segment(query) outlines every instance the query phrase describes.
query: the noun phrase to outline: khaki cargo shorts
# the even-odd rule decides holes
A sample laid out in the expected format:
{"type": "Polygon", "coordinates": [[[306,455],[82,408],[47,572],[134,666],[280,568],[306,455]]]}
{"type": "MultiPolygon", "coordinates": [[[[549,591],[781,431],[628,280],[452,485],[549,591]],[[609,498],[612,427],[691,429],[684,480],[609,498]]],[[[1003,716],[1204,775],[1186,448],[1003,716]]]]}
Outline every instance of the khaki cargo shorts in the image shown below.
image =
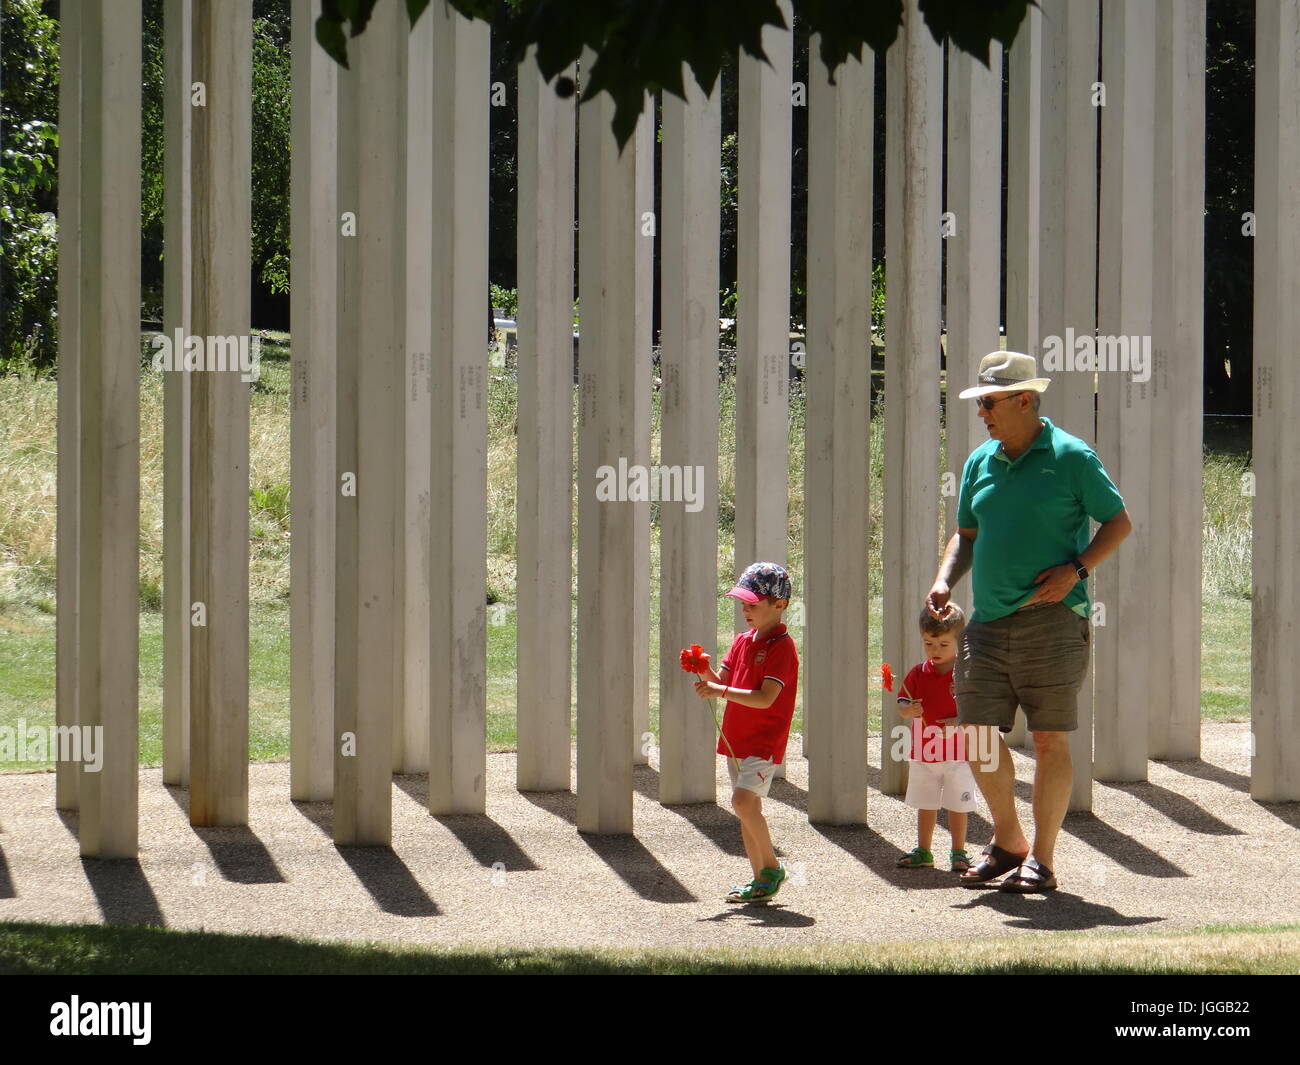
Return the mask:
{"type": "Polygon", "coordinates": [[[995,725],[1003,732],[1011,731],[1017,706],[1024,710],[1030,731],[1074,731],[1077,727],[1077,694],[1087,670],[1090,650],[1090,622],[1064,603],[1037,603],[990,622],[971,621],[964,629],[954,670],[954,687],[960,724],[995,725]]]}

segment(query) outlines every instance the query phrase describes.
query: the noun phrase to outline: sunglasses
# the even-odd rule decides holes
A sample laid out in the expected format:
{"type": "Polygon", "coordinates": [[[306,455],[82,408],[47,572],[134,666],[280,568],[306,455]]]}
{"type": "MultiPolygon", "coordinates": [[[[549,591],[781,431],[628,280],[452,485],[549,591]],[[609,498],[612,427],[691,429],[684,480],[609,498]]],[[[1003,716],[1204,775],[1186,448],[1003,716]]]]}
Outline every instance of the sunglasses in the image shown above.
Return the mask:
{"type": "Polygon", "coordinates": [[[991,411],[997,403],[1003,400],[1012,398],[1019,395],[1024,394],[1023,391],[1010,394],[1011,395],[994,398],[988,396],[978,397],[974,400],[978,406],[982,406],[984,410],[991,411]]]}

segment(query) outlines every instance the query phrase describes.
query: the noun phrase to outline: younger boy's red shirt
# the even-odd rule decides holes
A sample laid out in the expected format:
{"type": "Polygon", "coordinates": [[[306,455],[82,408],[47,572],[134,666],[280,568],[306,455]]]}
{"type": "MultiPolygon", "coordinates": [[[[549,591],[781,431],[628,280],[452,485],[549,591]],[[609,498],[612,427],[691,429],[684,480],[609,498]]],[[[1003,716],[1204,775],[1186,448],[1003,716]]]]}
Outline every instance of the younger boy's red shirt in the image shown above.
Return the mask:
{"type": "Polygon", "coordinates": [[[964,735],[960,732],[951,732],[942,736],[943,725],[956,725],[958,712],[955,700],[953,671],[943,673],[935,670],[928,658],[922,663],[911,668],[899,690],[899,698],[922,703],[922,717],[912,719],[912,746],[910,760],[924,762],[958,761],[965,760],[964,735]]]}
{"type": "Polygon", "coordinates": [[[755,756],[779,763],[783,760],[794,713],[799,660],[796,647],[784,624],[778,624],[765,638],[755,641],[755,628],[737,635],[721,664],[729,669],[723,677],[724,684],[744,690],[761,690],[765,679],[771,677],[781,682],[782,688],[772,706],[762,710],[744,706],[728,700],[722,725],[723,736],[731,743],[731,751],[720,737],[717,749],[718,754],[733,754],[739,759],[755,756]]]}

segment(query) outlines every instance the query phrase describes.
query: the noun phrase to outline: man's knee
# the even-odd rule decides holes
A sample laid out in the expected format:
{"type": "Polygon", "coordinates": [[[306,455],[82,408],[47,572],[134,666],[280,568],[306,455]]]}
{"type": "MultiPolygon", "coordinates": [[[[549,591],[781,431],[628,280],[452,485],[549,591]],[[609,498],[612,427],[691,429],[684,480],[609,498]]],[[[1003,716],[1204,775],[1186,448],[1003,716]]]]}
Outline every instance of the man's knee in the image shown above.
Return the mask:
{"type": "Polygon", "coordinates": [[[1069,732],[1059,731],[1033,731],[1031,734],[1036,754],[1040,756],[1045,755],[1069,755],[1069,732]]]}
{"type": "Polygon", "coordinates": [[[746,788],[735,788],[732,795],[732,807],[738,816],[745,817],[761,810],[761,798],[754,792],[746,788]]]}

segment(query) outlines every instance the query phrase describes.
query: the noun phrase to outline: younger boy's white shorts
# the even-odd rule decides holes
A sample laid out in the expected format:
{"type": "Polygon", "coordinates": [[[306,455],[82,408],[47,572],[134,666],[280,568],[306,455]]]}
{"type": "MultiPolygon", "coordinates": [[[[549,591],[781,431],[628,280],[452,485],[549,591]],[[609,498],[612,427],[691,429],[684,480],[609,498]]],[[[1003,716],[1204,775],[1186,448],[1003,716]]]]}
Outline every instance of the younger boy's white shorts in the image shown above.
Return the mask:
{"type": "Polygon", "coordinates": [[[726,761],[733,788],[743,788],[753,791],[761,797],[767,797],[775,771],[775,765],[772,761],[755,756],[749,756],[740,761],[738,770],[735,758],[727,757],[726,761]]]}
{"type": "Polygon", "coordinates": [[[946,809],[952,812],[968,813],[976,809],[976,785],[968,761],[921,762],[909,761],[909,780],[905,800],[907,805],[916,809],[931,810],[946,809]]]}

